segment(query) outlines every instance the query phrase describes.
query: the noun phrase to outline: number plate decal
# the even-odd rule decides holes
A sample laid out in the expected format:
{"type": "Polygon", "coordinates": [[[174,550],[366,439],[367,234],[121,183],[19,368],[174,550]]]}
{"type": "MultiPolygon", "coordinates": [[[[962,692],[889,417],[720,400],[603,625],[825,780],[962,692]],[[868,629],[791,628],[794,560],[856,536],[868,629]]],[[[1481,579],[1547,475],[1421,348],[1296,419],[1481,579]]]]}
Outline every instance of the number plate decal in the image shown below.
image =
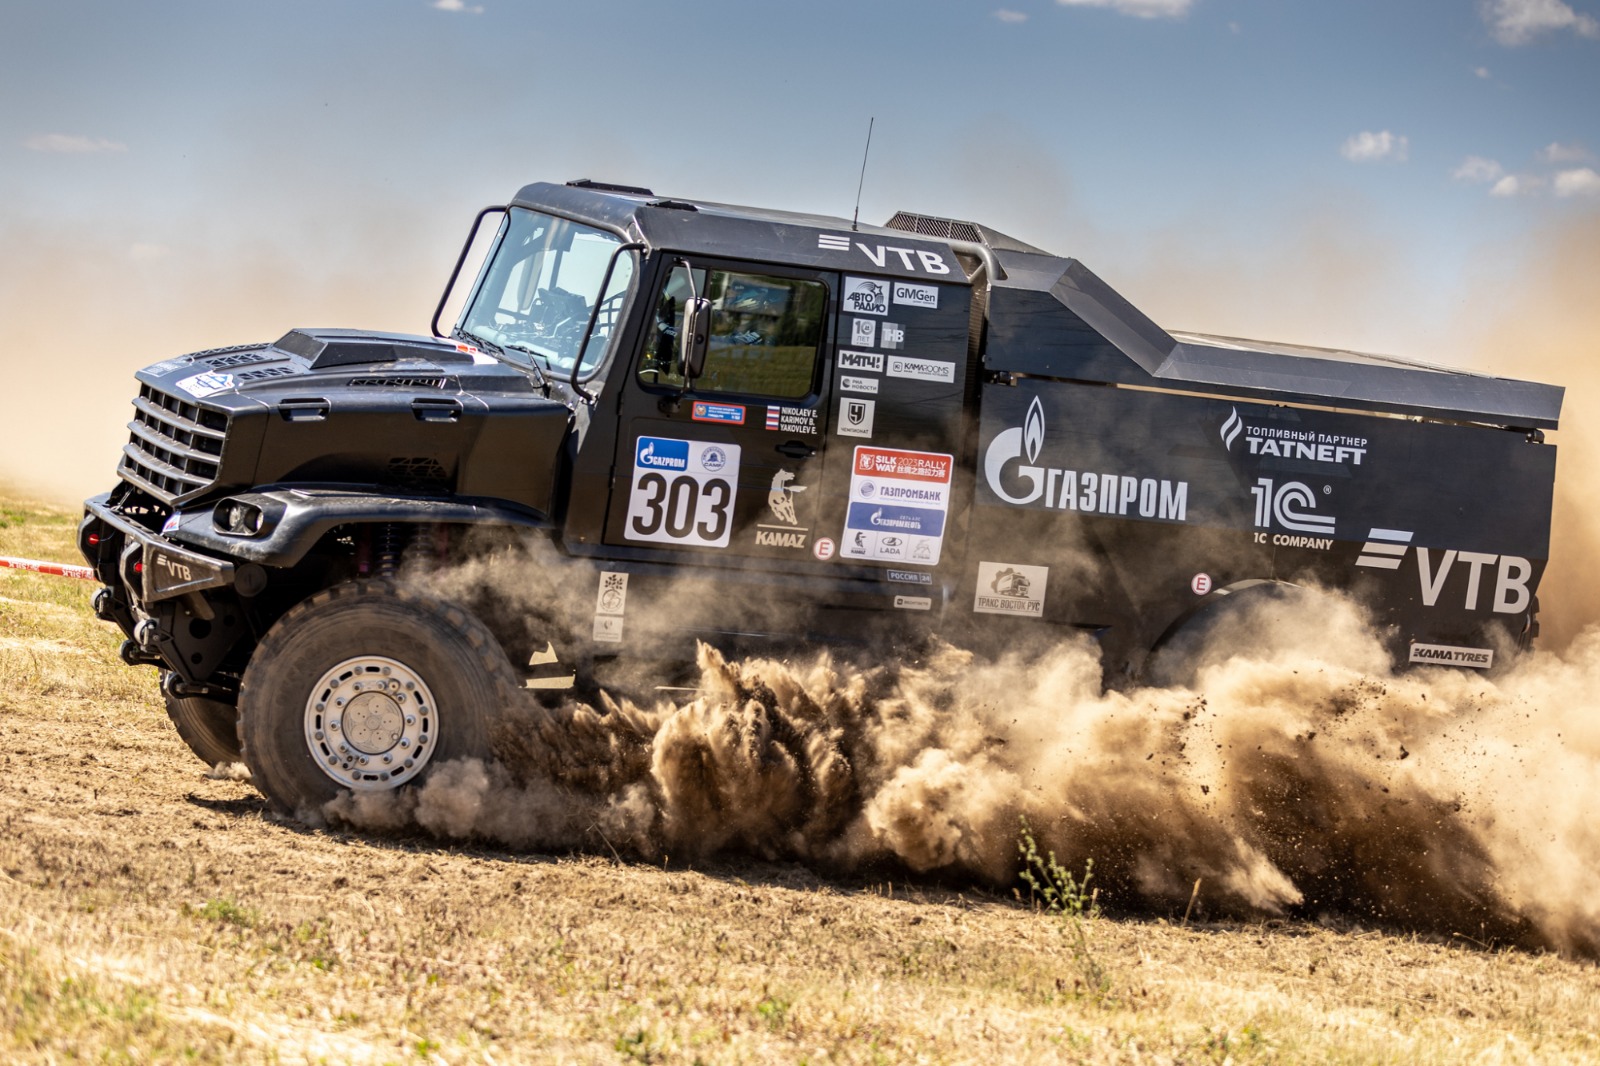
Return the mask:
{"type": "Polygon", "coordinates": [[[636,441],[631,493],[624,537],[632,541],[661,542],[678,545],[723,548],[729,544],[734,518],[740,458],[739,445],[642,436],[636,441]]]}

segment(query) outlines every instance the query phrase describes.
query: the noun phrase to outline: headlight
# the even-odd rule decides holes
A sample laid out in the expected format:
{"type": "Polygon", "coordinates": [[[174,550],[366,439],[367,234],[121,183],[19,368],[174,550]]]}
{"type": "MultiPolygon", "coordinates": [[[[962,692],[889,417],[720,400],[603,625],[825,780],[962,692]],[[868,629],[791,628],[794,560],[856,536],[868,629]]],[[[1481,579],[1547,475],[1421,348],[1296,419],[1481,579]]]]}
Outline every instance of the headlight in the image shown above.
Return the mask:
{"type": "Polygon", "coordinates": [[[218,503],[214,509],[213,516],[214,525],[219,533],[240,536],[252,536],[257,534],[263,529],[264,517],[262,510],[255,505],[238,500],[228,499],[218,503]]]}

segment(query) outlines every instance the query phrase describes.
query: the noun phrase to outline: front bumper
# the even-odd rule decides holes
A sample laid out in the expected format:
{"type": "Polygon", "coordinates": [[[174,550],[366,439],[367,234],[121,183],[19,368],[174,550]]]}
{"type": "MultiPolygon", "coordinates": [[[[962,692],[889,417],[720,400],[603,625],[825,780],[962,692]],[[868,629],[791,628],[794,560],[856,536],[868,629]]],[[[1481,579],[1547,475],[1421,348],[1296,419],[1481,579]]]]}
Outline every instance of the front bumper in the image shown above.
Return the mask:
{"type": "Polygon", "coordinates": [[[105,586],[93,599],[97,616],[118,625],[127,637],[121,653],[125,662],[158,666],[193,691],[209,691],[218,680],[213,678],[231,646],[243,631],[243,619],[233,587],[239,573],[235,562],[220,560],[175,543],[117,511],[109,494],[88,499],[78,531],[78,548],[105,586]]]}
{"type": "Polygon", "coordinates": [[[143,606],[234,584],[235,566],[232,562],[215,559],[178,545],[115,512],[109,504],[109,493],[86,500],[85,515],[77,531],[80,551],[105,585],[125,588],[129,602],[143,606]]]}

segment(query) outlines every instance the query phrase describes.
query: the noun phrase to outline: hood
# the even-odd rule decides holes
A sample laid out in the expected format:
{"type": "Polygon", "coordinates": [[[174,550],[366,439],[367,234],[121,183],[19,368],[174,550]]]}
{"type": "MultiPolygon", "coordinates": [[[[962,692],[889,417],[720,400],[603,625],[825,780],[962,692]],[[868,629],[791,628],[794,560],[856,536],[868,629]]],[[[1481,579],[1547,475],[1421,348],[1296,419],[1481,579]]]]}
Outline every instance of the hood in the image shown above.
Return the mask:
{"type": "Polygon", "coordinates": [[[391,333],[324,329],[295,329],[274,342],[207,350],[160,362],[138,372],[139,380],[168,392],[232,408],[231,398],[269,402],[273,394],[332,388],[436,389],[450,393],[485,390],[499,393],[535,391],[527,376],[475,347],[453,340],[391,333]]]}

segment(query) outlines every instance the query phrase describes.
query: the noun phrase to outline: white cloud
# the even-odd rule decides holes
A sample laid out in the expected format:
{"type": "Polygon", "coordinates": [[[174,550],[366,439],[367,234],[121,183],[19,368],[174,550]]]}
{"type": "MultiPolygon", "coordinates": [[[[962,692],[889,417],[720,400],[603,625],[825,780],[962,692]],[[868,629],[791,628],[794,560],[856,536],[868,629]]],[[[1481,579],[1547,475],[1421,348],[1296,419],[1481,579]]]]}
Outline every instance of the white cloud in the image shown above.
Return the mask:
{"type": "Polygon", "coordinates": [[[1559,171],[1555,176],[1553,183],[1555,194],[1560,197],[1600,195],[1600,173],[1588,167],[1559,171]]]}
{"type": "Polygon", "coordinates": [[[1539,191],[1543,184],[1542,179],[1526,175],[1507,175],[1497,180],[1490,190],[1490,194],[1497,197],[1507,198],[1533,194],[1539,191]]]}
{"type": "Polygon", "coordinates": [[[1491,73],[1487,67],[1480,66],[1473,69],[1474,75],[1480,79],[1488,79],[1491,77],[1491,73]]]}
{"type": "Polygon", "coordinates": [[[1196,0],[1057,0],[1058,4],[1065,6],[1082,6],[1110,8],[1120,13],[1144,19],[1181,17],[1187,14],[1196,0]]]}
{"type": "Polygon", "coordinates": [[[87,136],[50,133],[31,136],[24,143],[25,147],[33,151],[61,154],[86,154],[124,152],[128,149],[125,144],[101,138],[92,138],[87,136]]]}
{"type": "Polygon", "coordinates": [[[1409,143],[1407,137],[1384,130],[1380,132],[1363,131],[1350,137],[1341,145],[1340,152],[1348,160],[1355,162],[1373,162],[1386,161],[1403,162],[1407,159],[1409,143]]]}
{"type": "Polygon", "coordinates": [[[1503,176],[1503,169],[1500,163],[1492,159],[1476,156],[1468,156],[1452,174],[1453,179],[1477,183],[1495,182],[1503,176]]]}
{"type": "Polygon", "coordinates": [[[1542,160],[1554,164],[1586,162],[1593,159],[1593,155],[1577,143],[1564,144],[1559,142],[1555,142],[1542,149],[1539,155],[1542,160]]]}
{"type": "Polygon", "coordinates": [[[1528,43],[1542,33],[1569,29],[1585,37],[1600,38],[1600,21],[1590,15],[1577,12],[1563,0],[1483,0],[1481,8],[1482,16],[1496,40],[1503,45],[1514,46],[1528,43]]]}
{"type": "Polygon", "coordinates": [[[481,14],[485,11],[482,5],[467,5],[464,0],[433,0],[432,7],[437,10],[460,13],[481,14]]]}
{"type": "Polygon", "coordinates": [[[993,14],[999,21],[1010,24],[1014,24],[1027,21],[1028,15],[1025,13],[1003,8],[994,10],[993,14]]]}

